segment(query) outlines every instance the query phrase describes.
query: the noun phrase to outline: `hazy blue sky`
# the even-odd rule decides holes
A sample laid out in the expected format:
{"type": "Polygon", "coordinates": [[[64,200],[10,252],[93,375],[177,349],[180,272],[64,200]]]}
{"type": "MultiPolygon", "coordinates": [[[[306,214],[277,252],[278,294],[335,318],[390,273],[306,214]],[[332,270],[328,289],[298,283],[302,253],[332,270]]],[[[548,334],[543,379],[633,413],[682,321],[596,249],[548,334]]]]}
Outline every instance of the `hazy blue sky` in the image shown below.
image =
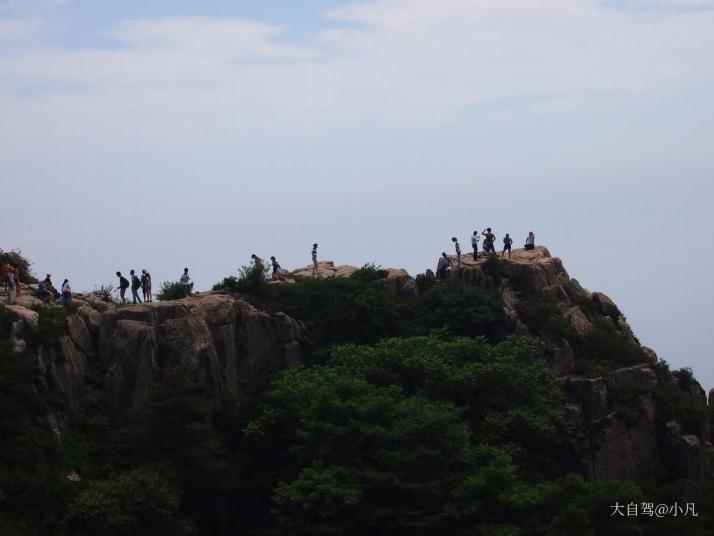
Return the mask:
{"type": "Polygon", "coordinates": [[[375,0],[364,2],[312,1],[190,1],[0,0],[0,185],[2,189],[0,248],[22,248],[40,274],[50,271],[58,281],[67,276],[78,290],[112,282],[115,270],[150,268],[156,282],[175,278],[189,265],[199,288],[206,288],[246,263],[251,253],[277,256],[285,268],[307,265],[311,243],[319,241],[321,258],[358,265],[369,261],[419,272],[431,266],[454,234],[466,239],[475,228],[493,227],[499,238],[509,231],[519,243],[530,229],[585,287],[609,293],[625,313],[640,339],[676,367],[691,366],[706,388],[714,386],[714,311],[712,202],[714,189],[714,0],[613,1],[573,0],[375,0]]]}

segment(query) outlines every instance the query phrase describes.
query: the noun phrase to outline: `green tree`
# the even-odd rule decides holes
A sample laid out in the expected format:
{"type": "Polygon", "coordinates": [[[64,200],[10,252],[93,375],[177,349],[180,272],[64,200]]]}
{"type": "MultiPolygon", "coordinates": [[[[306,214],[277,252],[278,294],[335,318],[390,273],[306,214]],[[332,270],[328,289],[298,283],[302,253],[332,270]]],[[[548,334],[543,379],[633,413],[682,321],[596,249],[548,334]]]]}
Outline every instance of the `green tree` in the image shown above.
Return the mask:
{"type": "Polygon", "coordinates": [[[73,534],[84,535],[102,534],[108,536],[163,536],[188,535],[194,533],[192,525],[179,517],[179,492],[159,472],[146,468],[128,471],[109,479],[93,481],[70,505],[65,524],[73,534]]]}

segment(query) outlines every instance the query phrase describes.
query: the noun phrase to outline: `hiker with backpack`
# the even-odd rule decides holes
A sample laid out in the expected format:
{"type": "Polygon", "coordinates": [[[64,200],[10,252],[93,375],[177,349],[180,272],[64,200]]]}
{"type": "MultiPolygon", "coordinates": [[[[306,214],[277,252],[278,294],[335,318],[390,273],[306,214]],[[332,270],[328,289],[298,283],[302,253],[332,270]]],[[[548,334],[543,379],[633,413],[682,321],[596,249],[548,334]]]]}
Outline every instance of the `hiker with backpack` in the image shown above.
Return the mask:
{"type": "Polygon", "coordinates": [[[507,232],[505,236],[503,239],[504,246],[501,257],[503,259],[506,251],[508,251],[509,257],[509,261],[511,257],[511,248],[513,241],[507,232]]]}
{"type": "Polygon", "coordinates": [[[145,302],[152,302],[151,275],[146,269],[142,269],[141,282],[141,286],[144,299],[145,302]]]}
{"type": "Polygon", "coordinates": [[[126,304],[126,298],[125,296],[126,290],[130,285],[128,280],[123,276],[122,276],[121,272],[117,271],[116,275],[119,279],[120,300],[122,304],[126,304]]]}
{"type": "Polygon", "coordinates": [[[139,297],[138,291],[141,287],[141,283],[140,279],[136,275],[134,269],[130,270],[131,284],[132,296],[133,304],[142,303],[142,301],[139,297]]]}
{"type": "Polygon", "coordinates": [[[312,248],[311,255],[313,264],[312,277],[317,277],[318,273],[318,267],[317,252],[318,244],[314,243],[312,248]]]}
{"type": "Polygon", "coordinates": [[[496,254],[494,245],[495,241],[495,236],[492,232],[491,228],[489,227],[481,233],[485,237],[483,247],[484,253],[496,254]]]}
{"type": "Polygon", "coordinates": [[[72,302],[72,293],[70,285],[68,279],[64,279],[61,289],[61,303],[66,306],[72,302]]]}
{"type": "Polygon", "coordinates": [[[184,292],[184,296],[187,297],[191,296],[193,284],[189,275],[189,269],[184,267],[184,271],[180,279],[180,284],[182,285],[184,292]]]}
{"type": "Polygon", "coordinates": [[[473,250],[473,260],[476,261],[478,260],[478,243],[480,238],[479,234],[477,230],[475,230],[471,238],[471,242],[473,250]]]}
{"type": "Polygon", "coordinates": [[[535,239],[534,234],[531,230],[527,237],[525,242],[525,246],[524,246],[526,250],[534,250],[535,239]]]}
{"type": "Polygon", "coordinates": [[[452,237],[452,242],[454,242],[455,246],[457,265],[457,270],[461,270],[462,266],[462,262],[460,245],[457,238],[456,237],[452,237]]]}

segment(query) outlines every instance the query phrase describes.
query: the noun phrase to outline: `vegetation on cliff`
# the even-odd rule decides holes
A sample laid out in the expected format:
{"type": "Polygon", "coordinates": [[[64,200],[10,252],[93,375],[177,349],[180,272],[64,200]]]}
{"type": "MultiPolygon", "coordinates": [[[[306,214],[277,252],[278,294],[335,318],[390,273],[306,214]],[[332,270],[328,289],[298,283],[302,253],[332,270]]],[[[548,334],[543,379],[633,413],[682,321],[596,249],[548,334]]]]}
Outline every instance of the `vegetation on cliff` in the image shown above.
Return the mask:
{"type": "MultiPolygon", "coordinates": [[[[568,341],[588,374],[609,372],[642,351],[585,302],[582,307],[596,335],[577,334],[550,298],[516,279],[510,282],[521,297],[518,313],[531,335],[509,335],[499,283],[507,277],[502,263],[492,260],[486,269],[490,284],[478,286],[457,278],[440,284],[427,275],[416,279],[420,293],[404,297],[386,287],[382,270],[368,265],[348,278],[312,279],[274,286],[247,270],[238,278],[227,278],[216,288],[235,292],[261,309],[285,312],[307,326],[305,362],[289,366],[258,366],[245,371],[238,396],[217,396],[186,362],[168,362],[144,397],[118,416],[107,401],[104,382],[107,364],[97,357],[89,361],[82,399],[60,442],[31,420],[39,405],[64,403],[52,398],[51,375],[37,365],[37,347],[56,347],[72,311],[43,308],[27,348],[19,353],[11,348],[10,336],[16,315],[0,306],[0,462],[0,534],[46,535],[337,534],[428,535],[438,533],[472,535],[513,534],[711,534],[712,512],[704,498],[697,503],[699,518],[659,519],[611,516],[613,503],[677,500],[676,482],[657,464],[650,474],[630,480],[585,480],[571,450],[572,423],[556,369],[549,365],[548,342],[568,341]]],[[[656,396],[658,426],[675,419],[686,433],[698,433],[708,417],[686,392],[693,380],[686,370],[671,373],[665,362],[652,367],[659,383],[656,396]]],[[[636,420],[642,411],[642,390],[624,383],[614,392],[618,410],[636,420]]]]}

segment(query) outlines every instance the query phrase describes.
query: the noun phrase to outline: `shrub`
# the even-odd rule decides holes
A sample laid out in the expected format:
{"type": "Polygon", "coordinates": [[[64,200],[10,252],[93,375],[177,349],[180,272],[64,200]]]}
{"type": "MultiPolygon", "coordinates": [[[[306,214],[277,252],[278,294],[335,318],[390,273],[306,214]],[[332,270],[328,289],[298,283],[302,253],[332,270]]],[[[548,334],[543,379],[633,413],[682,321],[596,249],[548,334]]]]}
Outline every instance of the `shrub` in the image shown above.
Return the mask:
{"type": "Polygon", "coordinates": [[[117,290],[113,285],[109,284],[107,285],[95,286],[91,293],[104,301],[117,304],[116,294],[117,290]]]}
{"type": "Polygon", "coordinates": [[[73,534],[89,535],[100,534],[121,536],[129,534],[137,535],[166,536],[194,534],[194,530],[190,524],[179,519],[179,495],[176,489],[156,471],[144,468],[123,473],[110,479],[94,481],[71,503],[65,522],[73,534]]]}
{"type": "Polygon", "coordinates": [[[363,283],[367,283],[380,280],[386,278],[388,275],[388,271],[381,268],[380,266],[370,263],[364,265],[350,276],[351,279],[359,281],[363,283]]]}
{"type": "Polygon", "coordinates": [[[485,262],[481,266],[482,270],[488,275],[498,284],[506,277],[507,271],[505,261],[499,259],[497,255],[489,254],[485,262]]]}
{"type": "Polygon", "coordinates": [[[183,287],[180,282],[176,282],[165,281],[161,284],[157,297],[160,301],[175,300],[181,299],[185,297],[185,292],[183,287]]]}
{"type": "Polygon", "coordinates": [[[3,266],[7,264],[18,268],[20,273],[20,279],[22,283],[37,283],[38,281],[31,272],[32,263],[22,255],[20,250],[13,250],[6,252],[0,249],[0,266],[3,266]]]}
{"type": "Polygon", "coordinates": [[[261,263],[255,263],[243,266],[239,269],[238,276],[231,276],[224,278],[224,280],[213,287],[214,291],[226,290],[231,292],[260,294],[264,293],[267,286],[269,267],[261,263]]]}
{"type": "Polygon", "coordinates": [[[425,274],[418,274],[415,279],[415,282],[420,294],[422,294],[428,291],[438,283],[437,279],[432,271],[428,270],[425,274]]]}
{"type": "Polygon", "coordinates": [[[501,298],[496,292],[482,289],[456,278],[452,278],[447,281],[433,286],[421,295],[418,303],[420,308],[418,319],[419,323],[430,329],[444,328],[453,335],[474,337],[479,336],[486,336],[492,339],[498,338],[496,332],[499,326],[503,324],[504,316],[501,298]]]}

